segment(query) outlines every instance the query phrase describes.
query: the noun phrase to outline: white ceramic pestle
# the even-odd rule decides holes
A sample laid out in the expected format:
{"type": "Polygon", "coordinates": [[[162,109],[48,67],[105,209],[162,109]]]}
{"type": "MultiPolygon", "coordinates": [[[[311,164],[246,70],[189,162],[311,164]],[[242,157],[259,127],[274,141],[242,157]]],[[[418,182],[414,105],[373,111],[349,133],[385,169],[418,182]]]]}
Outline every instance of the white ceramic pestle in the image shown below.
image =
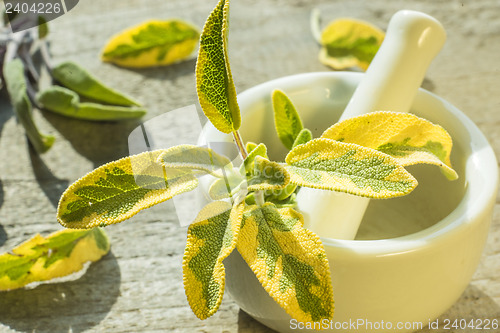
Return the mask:
{"type": "MultiPolygon", "coordinates": [[[[402,10],[393,15],[389,23],[385,39],[340,118],[340,121],[356,116],[375,111],[387,111],[408,112],[418,89],[421,85],[428,67],[443,45],[446,38],[446,34],[441,24],[434,18],[421,12],[402,10]]],[[[354,239],[370,199],[348,194],[302,187],[298,194],[298,207],[304,214],[306,226],[322,237],[341,239],[354,239]]]]}

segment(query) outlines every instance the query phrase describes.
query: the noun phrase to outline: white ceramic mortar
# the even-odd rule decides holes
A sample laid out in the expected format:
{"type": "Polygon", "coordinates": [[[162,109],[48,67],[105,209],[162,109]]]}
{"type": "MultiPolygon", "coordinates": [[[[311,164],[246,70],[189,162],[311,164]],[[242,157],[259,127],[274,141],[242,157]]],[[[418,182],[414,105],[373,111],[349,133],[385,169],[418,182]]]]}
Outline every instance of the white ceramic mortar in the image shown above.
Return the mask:
{"type": "MultiPolygon", "coordinates": [[[[423,326],[446,311],[459,297],[467,286],[478,264],[486,239],[497,192],[498,170],[496,158],[491,147],[481,132],[467,116],[445,100],[427,91],[420,89],[411,107],[411,112],[443,126],[453,138],[452,162],[461,179],[450,183],[440,173],[437,167],[426,165],[407,168],[417,177],[419,184],[416,190],[406,197],[386,200],[372,200],[363,220],[356,240],[341,240],[322,238],[330,263],[335,303],[334,323],[324,323],[332,327],[345,326],[338,332],[373,332],[390,331],[374,327],[383,323],[394,325],[390,332],[411,332],[416,329],[393,329],[400,323],[421,322],[423,326]],[[354,321],[360,324],[355,331],[345,325],[354,321]],[[372,323],[372,330],[363,325],[361,321],[372,323]]],[[[301,115],[305,126],[313,131],[314,137],[319,137],[324,130],[338,120],[363,75],[359,73],[330,72],[304,74],[285,77],[262,84],[241,93],[238,98],[243,118],[241,132],[243,140],[266,143],[271,159],[282,160],[286,153],[275,132],[270,95],[274,89],[280,89],[289,95],[301,115]]],[[[280,332],[295,332],[298,326],[267,294],[236,250],[225,262],[227,291],[241,308],[262,323],[280,332]]],[[[230,137],[217,131],[210,123],[204,127],[204,134],[209,142],[231,141],[230,137]]]]}

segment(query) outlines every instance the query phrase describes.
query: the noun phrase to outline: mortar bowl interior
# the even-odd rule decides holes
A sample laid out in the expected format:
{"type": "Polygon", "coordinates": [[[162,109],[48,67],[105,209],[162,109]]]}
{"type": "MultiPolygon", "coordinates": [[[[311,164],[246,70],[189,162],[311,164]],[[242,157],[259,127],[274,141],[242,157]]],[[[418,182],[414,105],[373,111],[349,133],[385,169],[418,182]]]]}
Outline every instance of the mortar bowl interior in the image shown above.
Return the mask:
{"type": "MultiPolygon", "coordinates": [[[[335,303],[334,321],[321,323],[326,331],[345,332],[353,331],[344,324],[356,320],[359,324],[355,332],[380,332],[380,322],[389,323],[393,332],[411,332],[422,328],[443,313],[458,299],[469,283],[478,264],[487,236],[497,192],[498,168],[494,152],[482,133],[466,115],[448,102],[430,92],[420,89],[414,101],[410,112],[442,126],[449,132],[453,140],[452,165],[459,175],[457,181],[448,181],[435,166],[423,165],[407,167],[419,182],[417,189],[405,197],[386,200],[371,200],[355,240],[322,239],[330,264],[335,303]]],[[[264,83],[237,95],[242,117],[241,134],[245,141],[262,142],[266,144],[271,159],[283,162],[286,152],[275,131],[270,93],[275,89],[281,89],[290,97],[302,118],[305,127],[313,131],[313,137],[319,137],[324,130],[336,122],[362,78],[362,73],[340,72],[297,74],[264,83]]],[[[225,260],[226,274],[226,290],[242,309],[259,321],[279,332],[296,332],[301,326],[280,308],[265,291],[239,254],[235,251],[225,260]]],[[[208,122],[202,134],[208,142],[231,141],[231,137],[218,131],[208,122]]]]}

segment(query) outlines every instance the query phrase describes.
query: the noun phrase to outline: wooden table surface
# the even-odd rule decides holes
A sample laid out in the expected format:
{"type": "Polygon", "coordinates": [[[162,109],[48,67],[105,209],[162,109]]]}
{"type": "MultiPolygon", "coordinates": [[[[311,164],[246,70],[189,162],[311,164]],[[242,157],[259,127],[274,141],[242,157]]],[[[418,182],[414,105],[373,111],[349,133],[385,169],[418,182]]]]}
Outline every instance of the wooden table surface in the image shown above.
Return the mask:
{"type": "MultiPolygon", "coordinates": [[[[309,27],[310,12],[315,7],[319,8],[325,21],[344,16],[365,19],[385,29],[391,16],[399,9],[412,9],[424,11],[442,22],[448,33],[447,43],[428,71],[423,87],[443,97],[465,112],[482,130],[498,154],[500,150],[500,3],[496,0],[422,0],[418,1],[360,0],[343,1],[323,0],[233,0],[231,16],[230,55],[233,73],[238,92],[271,79],[303,72],[330,71],[317,60],[318,47],[311,35],[309,27]]],[[[243,333],[272,332],[243,312],[226,296],[217,314],[205,321],[198,320],[189,309],[183,290],[181,264],[187,229],[178,225],[174,205],[165,203],[139,214],[125,223],[106,228],[112,243],[111,253],[88,269],[87,273],[77,280],[0,294],[0,332],[236,332],[243,333]]],[[[44,112],[36,112],[36,119],[42,130],[56,136],[56,142],[49,152],[39,156],[30,149],[6,96],[3,92],[0,99],[0,251],[4,252],[37,233],[45,235],[61,228],[55,218],[56,206],[60,195],[68,185],[95,167],[128,154],[127,137],[140,122],[96,123],[67,119],[44,112]]],[[[73,60],[82,64],[104,81],[144,102],[148,109],[147,120],[171,110],[197,103],[195,91],[194,60],[163,68],[136,70],[122,69],[99,61],[99,52],[109,37],[120,30],[152,18],[183,18],[201,27],[216,1],[184,0],[82,0],[71,12],[51,22],[49,38],[54,61],[73,60]]],[[[476,273],[462,296],[441,318],[500,318],[500,207],[497,203],[486,248],[476,273]]]]}

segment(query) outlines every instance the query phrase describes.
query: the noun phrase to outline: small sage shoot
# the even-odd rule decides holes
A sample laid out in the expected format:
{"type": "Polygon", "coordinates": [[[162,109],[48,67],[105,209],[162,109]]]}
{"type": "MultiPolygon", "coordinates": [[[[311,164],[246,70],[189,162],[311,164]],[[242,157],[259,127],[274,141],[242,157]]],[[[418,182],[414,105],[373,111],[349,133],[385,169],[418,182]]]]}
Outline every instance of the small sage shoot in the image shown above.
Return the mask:
{"type": "MultiPolygon", "coordinates": [[[[322,47],[319,56],[319,60],[324,64],[336,70],[341,70],[349,68],[358,67],[365,72],[380,47],[385,36],[384,32],[375,26],[367,22],[361,20],[349,18],[341,18],[332,22],[321,32],[319,42],[322,47]]],[[[313,20],[319,20],[319,15],[312,15],[313,20]]],[[[313,22],[312,26],[318,26],[319,24],[313,22]]]]}
{"type": "Polygon", "coordinates": [[[139,68],[168,65],[184,60],[190,56],[198,43],[200,33],[198,29],[189,23],[179,20],[171,20],[163,21],[151,20],[126,30],[112,37],[102,52],[102,60],[106,62],[110,62],[124,67],[139,68]]]}
{"type": "Polygon", "coordinates": [[[84,263],[97,261],[109,252],[110,246],[108,238],[102,229],[95,228],[91,230],[64,230],[56,232],[45,238],[38,234],[29,240],[18,246],[10,252],[0,255],[0,291],[11,290],[21,288],[31,283],[45,281],[65,276],[79,271],[84,268],[84,263]]]}
{"type": "Polygon", "coordinates": [[[53,68],[52,73],[55,80],[65,87],[72,90],[82,96],[101,103],[122,106],[140,106],[140,103],[134,100],[130,97],[107,86],[92,75],[84,68],[73,62],[68,61],[60,64],[53,68]]]}
{"type": "Polygon", "coordinates": [[[47,151],[52,145],[55,139],[52,135],[41,134],[34,122],[32,113],[33,109],[27,90],[27,84],[25,76],[25,68],[21,60],[15,59],[4,65],[4,78],[11,101],[18,119],[25,129],[27,137],[37,152],[42,153],[47,151]]]}
{"type": "MultiPolygon", "coordinates": [[[[302,186],[350,193],[373,198],[388,198],[409,194],[417,185],[417,180],[403,167],[417,163],[438,164],[451,180],[457,177],[450,164],[451,138],[442,128],[415,116],[391,112],[380,112],[344,121],[331,127],[319,138],[313,138],[311,131],[305,127],[291,99],[282,91],[274,91],[271,97],[277,134],[289,152],[284,162],[270,161],[265,143],[243,142],[238,131],[241,120],[227,54],[227,44],[229,0],[220,0],[206,21],[201,37],[196,72],[197,91],[201,107],[211,123],[221,132],[233,135],[243,160],[242,166],[233,165],[229,159],[206,147],[182,145],[128,157],[99,167],[70,186],[63,194],[58,209],[58,221],[66,227],[88,228],[122,222],[141,210],[193,189],[198,185],[197,176],[208,176],[214,179],[207,190],[211,200],[189,227],[182,266],[186,296],[193,312],[201,319],[206,319],[218,310],[224,293],[225,271],[223,260],[236,248],[269,295],[293,318],[302,322],[319,322],[332,319],[334,312],[333,291],[327,255],[319,237],[303,226],[303,217],[297,209],[297,193],[302,186]]],[[[334,35],[339,45],[343,39],[348,50],[366,50],[359,38],[371,39],[355,24],[347,21],[340,35],[334,35]]],[[[364,55],[353,64],[363,66],[364,55]]]]}

